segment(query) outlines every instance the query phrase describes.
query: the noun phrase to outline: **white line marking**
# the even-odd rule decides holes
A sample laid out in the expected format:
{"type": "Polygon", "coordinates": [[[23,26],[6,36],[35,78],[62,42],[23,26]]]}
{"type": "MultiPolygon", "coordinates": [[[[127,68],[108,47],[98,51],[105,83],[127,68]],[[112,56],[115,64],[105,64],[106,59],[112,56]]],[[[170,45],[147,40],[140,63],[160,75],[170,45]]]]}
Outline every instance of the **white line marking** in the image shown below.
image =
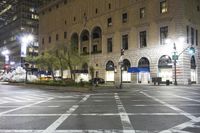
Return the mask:
{"type": "Polygon", "coordinates": [[[6,111],[0,113],[0,117],[5,114],[8,113],[22,109],[33,106],[38,104],[43,103],[47,101],[51,100],[54,98],[49,98],[49,99],[41,101],[35,102],[35,103],[23,106],[13,109],[6,111]]]}
{"type": "Polygon", "coordinates": [[[91,95],[86,95],[78,104],[74,105],[67,111],[66,112],[67,115],[64,114],[61,116],[53,123],[45,130],[41,133],[54,133],[57,128],[72,114],[79,106],[79,104],[85,102],[90,96],[91,95]]]}
{"type": "Polygon", "coordinates": [[[4,100],[12,101],[17,102],[21,102],[23,100],[18,100],[14,98],[7,97],[3,97],[4,100]]]}
{"type": "Polygon", "coordinates": [[[182,96],[176,95],[173,94],[173,96],[177,97],[191,101],[198,102],[200,103],[200,100],[197,100],[186,97],[182,96]]]}
{"type": "MultiPolygon", "coordinates": [[[[123,133],[121,132],[128,133],[132,133],[136,131],[138,133],[149,133],[149,131],[141,130],[114,130],[116,129],[110,130],[99,129],[97,130],[57,130],[53,132],[56,133],[123,133]]],[[[1,133],[40,133],[43,131],[41,130],[0,130],[1,133]]],[[[151,131],[154,132],[159,132],[157,131],[151,131]]]]}
{"type": "Polygon", "coordinates": [[[142,94],[143,94],[148,97],[166,106],[174,110],[183,115],[192,120],[196,121],[197,117],[193,116],[193,115],[182,110],[178,108],[163,101],[161,101],[161,100],[149,95],[148,94],[144,92],[139,92],[142,94]]]}
{"type": "MultiPolygon", "coordinates": [[[[67,113],[63,114],[5,114],[1,116],[17,116],[15,117],[22,116],[27,116],[31,117],[36,116],[34,117],[49,116],[69,116],[67,115],[74,116],[119,116],[122,114],[118,113],[105,113],[99,114],[101,113],[97,114],[99,113],[82,114],[72,114],[67,113]]],[[[129,116],[179,116],[181,115],[182,117],[182,114],[178,113],[126,113],[128,117],[129,116]]],[[[192,113],[195,115],[200,115],[200,113],[192,113]]]]}
{"type": "Polygon", "coordinates": [[[122,103],[118,94],[116,93],[115,92],[115,97],[114,95],[117,104],[119,115],[120,113],[121,122],[124,130],[131,130],[135,132],[131,132],[134,133],[136,132],[134,130],[128,115],[126,112],[126,111],[122,103]]]}

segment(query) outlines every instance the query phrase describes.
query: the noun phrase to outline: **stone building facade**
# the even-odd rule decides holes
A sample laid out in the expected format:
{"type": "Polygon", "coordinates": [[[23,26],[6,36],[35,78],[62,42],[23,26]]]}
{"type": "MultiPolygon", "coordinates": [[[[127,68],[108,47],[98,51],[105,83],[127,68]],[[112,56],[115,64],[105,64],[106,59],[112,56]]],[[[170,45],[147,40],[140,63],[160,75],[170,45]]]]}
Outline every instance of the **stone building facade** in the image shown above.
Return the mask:
{"type": "Polygon", "coordinates": [[[120,81],[120,66],[119,64],[121,49],[124,49],[123,63],[124,65],[122,75],[124,81],[138,83],[150,83],[152,77],[162,77],[163,81],[169,80],[173,82],[175,78],[174,59],[174,51],[179,57],[176,64],[176,72],[178,84],[187,84],[189,79],[197,83],[200,83],[200,44],[199,40],[200,22],[200,0],[58,0],[49,4],[40,10],[39,35],[40,33],[40,51],[47,49],[51,46],[63,42],[67,45],[71,44],[73,42],[79,49],[80,54],[85,54],[89,56],[90,61],[89,65],[92,65],[95,69],[95,76],[100,77],[108,81],[112,81],[116,82],[120,81]],[[194,54],[189,53],[189,49],[191,46],[196,50],[194,54]]]}

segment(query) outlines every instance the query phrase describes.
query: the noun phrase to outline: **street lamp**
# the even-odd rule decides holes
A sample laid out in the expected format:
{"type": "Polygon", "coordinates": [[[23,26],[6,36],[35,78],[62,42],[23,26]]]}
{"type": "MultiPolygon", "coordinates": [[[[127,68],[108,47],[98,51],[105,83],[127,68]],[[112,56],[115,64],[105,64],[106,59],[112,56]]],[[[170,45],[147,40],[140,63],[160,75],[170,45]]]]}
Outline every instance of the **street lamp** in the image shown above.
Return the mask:
{"type": "Polygon", "coordinates": [[[32,43],[34,40],[34,36],[31,34],[27,34],[23,35],[20,39],[21,43],[21,67],[23,63],[23,58],[26,57],[27,50],[27,46],[31,44],[29,43],[32,43]]]}
{"type": "MultiPolygon", "coordinates": [[[[173,53],[172,58],[174,61],[174,79],[175,77],[174,81],[174,85],[178,85],[177,80],[177,61],[180,55],[184,54],[182,53],[189,49],[189,54],[194,54],[195,53],[195,49],[191,46],[188,46],[185,48],[178,54],[176,44],[174,41],[173,46],[173,51],[174,49],[173,53]]],[[[179,44],[180,42],[181,44],[184,43],[185,39],[182,37],[181,37],[177,40],[179,40],[179,44]]],[[[171,39],[167,39],[166,42],[169,43],[171,42],[171,39]]]]}
{"type": "Polygon", "coordinates": [[[122,89],[123,85],[122,87],[123,81],[123,74],[122,76],[123,70],[123,59],[124,53],[124,49],[121,49],[121,55],[119,59],[120,71],[120,84],[119,88],[122,89]]]}

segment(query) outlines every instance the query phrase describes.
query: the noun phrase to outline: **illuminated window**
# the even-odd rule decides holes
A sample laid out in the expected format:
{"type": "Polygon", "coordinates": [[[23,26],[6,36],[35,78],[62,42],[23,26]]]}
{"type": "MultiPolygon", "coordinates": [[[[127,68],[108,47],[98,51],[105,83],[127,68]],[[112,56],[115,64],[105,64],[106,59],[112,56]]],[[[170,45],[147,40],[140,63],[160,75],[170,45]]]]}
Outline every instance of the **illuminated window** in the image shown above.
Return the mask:
{"type": "Polygon", "coordinates": [[[167,1],[166,0],[162,0],[160,3],[160,12],[161,14],[166,13],[168,12],[168,8],[167,1]]]}
{"type": "Polygon", "coordinates": [[[107,26],[110,27],[112,26],[112,18],[111,17],[107,19],[107,26]]]}
{"type": "Polygon", "coordinates": [[[145,8],[143,7],[144,8],[140,8],[140,17],[141,19],[145,17],[145,8]]]}

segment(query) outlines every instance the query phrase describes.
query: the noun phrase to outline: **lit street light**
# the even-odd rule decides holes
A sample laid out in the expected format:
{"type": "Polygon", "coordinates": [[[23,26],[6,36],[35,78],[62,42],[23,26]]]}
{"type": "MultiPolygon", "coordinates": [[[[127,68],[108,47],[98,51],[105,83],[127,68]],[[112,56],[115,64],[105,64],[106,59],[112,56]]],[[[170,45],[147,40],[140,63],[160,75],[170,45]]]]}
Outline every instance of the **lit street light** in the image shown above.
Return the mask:
{"type": "MultiPolygon", "coordinates": [[[[178,85],[177,80],[177,60],[179,59],[180,55],[184,54],[182,53],[189,49],[189,54],[194,54],[195,53],[195,49],[191,46],[188,46],[185,48],[178,54],[177,49],[175,41],[173,45],[173,51],[174,49],[173,53],[172,58],[174,61],[174,79],[175,77],[174,81],[174,85],[178,85]]],[[[178,39],[180,44],[182,45],[183,44],[185,39],[182,37],[181,37],[178,39]]],[[[167,43],[171,43],[172,42],[171,39],[167,39],[166,41],[167,43]]]]}
{"type": "Polygon", "coordinates": [[[26,34],[22,36],[20,40],[21,40],[21,67],[23,63],[23,58],[26,57],[27,53],[27,48],[34,40],[34,36],[31,34],[26,34]]]}

